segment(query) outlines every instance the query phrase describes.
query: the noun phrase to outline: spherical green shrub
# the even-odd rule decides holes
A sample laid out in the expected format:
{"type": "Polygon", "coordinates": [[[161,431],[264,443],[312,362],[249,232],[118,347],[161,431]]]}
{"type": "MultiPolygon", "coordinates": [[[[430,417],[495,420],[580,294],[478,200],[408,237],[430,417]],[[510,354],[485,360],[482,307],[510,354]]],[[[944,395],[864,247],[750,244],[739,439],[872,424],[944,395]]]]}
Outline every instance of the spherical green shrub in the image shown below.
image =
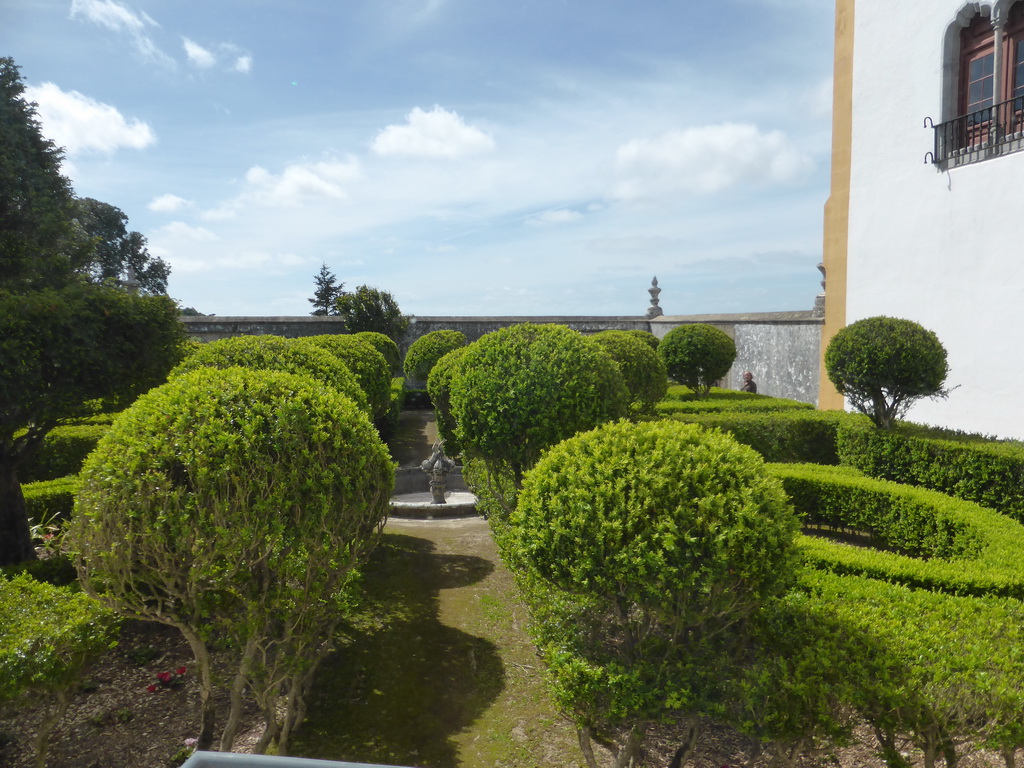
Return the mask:
{"type": "Polygon", "coordinates": [[[722,606],[745,611],[789,583],[793,573],[797,519],[780,481],[772,476],[757,453],[724,434],[670,421],[635,423],[617,421],[574,436],[551,448],[524,478],[519,503],[509,522],[517,532],[522,559],[530,568],[562,589],[621,596],[657,612],[666,609],[690,616],[693,623],[712,621],[722,606]]]}
{"type": "Polygon", "coordinates": [[[524,478],[518,502],[499,541],[511,566],[521,574],[542,654],[547,662],[559,703],[578,722],[605,736],[626,733],[638,723],[707,710],[705,694],[721,687],[726,671],[745,649],[743,623],[771,596],[782,593],[793,581],[797,564],[794,540],[799,524],[781,484],[770,476],[758,454],[723,434],[673,422],[630,423],[621,420],[572,437],[549,449],[524,478]]]}
{"type": "Polygon", "coordinates": [[[431,370],[438,360],[450,351],[466,345],[466,336],[461,331],[453,330],[439,330],[427,333],[414,341],[410,346],[406,354],[403,366],[407,379],[418,382],[426,381],[431,370]]]}
{"type": "Polygon", "coordinates": [[[364,410],[369,411],[367,398],[353,372],[335,356],[325,350],[308,346],[304,347],[293,344],[291,340],[271,335],[235,337],[208,343],[188,357],[171,372],[169,378],[173,379],[189,372],[204,368],[224,369],[239,366],[255,370],[270,370],[309,376],[350,398],[364,410]]]}
{"type": "Polygon", "coordinates": [[[625,331],[628,334],[650,346],[653,351],[657,351],[660,341],[652,332],[638,329],[632,329],[625,331]]]}
{"type": "Polygon", "coordinates": [[[460,363],[469,347],[461,346],[442,356],[432,368],[427,378],[427,390],[435,410],[435,422],[439,435],[445,442],[445,449],[449,455],[456,455],[461,452],[456,433],[456,423],[451,411],[451,389],[452,383],[458,374],[460,363]]]}
{"type": "Polygon", "coordinates": [[[212,685],[209,641],[214,635],[237,654],[251,640],[266,651],[253,660],[240,653],[239,669],[263,704],[273,713],[276,696],[292,691],[300,702],[302,686],[345,609],[347,581],[372,548],[385,519],[394,476],[389,454],[365,414],[351,399],[309,377],[237,367],[223,370],[204,368],[182,375],[142,397],[118,419],[83,467],[74,516],[67,536],[84,588],[126,615],[169,624],[181,630],[197,657],[204,711],[200,745],[212,742],[212,685]],[[283,688],[265,689],[275,681],[288,680],[283,688]]]}
{"type": "Polygon", "coordinates": [[[400,376],[402,372],[400,348],[392,339],[382,333],[371,331],[362,331],[352,335],[357,338],[372,344],[385,358],[388,364],[390,373],[393,377],[400,376]]]}
{"type": "Polygon", "coordinates": [[[376,420],[383,418],[389,409],[391,377],[387,362],[383,355],[369,342],[353,335],[325,334],[293,340],[293,344],[304,348],[310,345],[326,350],[345,364],[354,375],[366,397],[372,418],[376,420]]]}
{"type": "Polygon", "coordinates": [[[472,344],[459,365],[459,375],[451,382],[451,410],[457,424],[457,437],[463,450],[510,472],[517,485],[524,471],[535,463],[543,450],[578,432],[626,414],[630,397],[617,366],[599,344],[564,326],[526,323],[491,332],[472,344]]]}
{"type": "Polygon", "coordinates": [[[903,416],[913,403],[924,397],[943,397],[948,393],[943,387],[948,371],[946,350],[933,332],[910,320],[880,316],[857,321],[837,332],[826,349],[825,364],[829,379],[841,394],[845,395],[855,409],[870,416],[878,427],[887,428],[897,419],[903,416]]]}
{"type": "Polygon", "coordinates": [[[677,382],[685,385],[698,394],[707,394],[713,384],[727,374],[736,356],[735,342],[724,332],[708,324],[697,323],[679,326],[669,331],[659,344],[658,351],[665,363],[669,376],[677,382]]]}
{"type": "Polygon", "coordinates": [[[656,403],[664,398],[668,389],[668,381],[665,363],[655,350],[632,333],[627,331],[604,331],[591,337],[595,342],[599,343],[618,365],[631,396],[632,406],[635,410],[642,412],[650,412],[656,403]]]}

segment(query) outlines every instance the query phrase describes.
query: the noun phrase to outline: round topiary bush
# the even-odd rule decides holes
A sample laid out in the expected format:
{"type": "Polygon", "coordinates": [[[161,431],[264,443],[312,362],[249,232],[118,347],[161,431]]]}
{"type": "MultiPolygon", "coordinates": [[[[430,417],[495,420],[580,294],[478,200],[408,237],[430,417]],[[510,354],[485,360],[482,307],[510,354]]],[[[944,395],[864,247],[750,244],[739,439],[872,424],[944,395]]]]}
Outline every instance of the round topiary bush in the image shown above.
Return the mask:
{"type": "MultiPolygon", "coordinates": [[[[570,438],[549,449],[524,478],[518,502],[500,539],[503,553],[521,575],[541,651],[548,664],[557,700],[581,727],[581,741],[592,732],[619,739],[638,723],[703,711],[705,692],[719,689],[725,672],[745,650],[743,624],[767,599],[791,586],[798,564],[794,542],[799,522],[780,483],[768,473],[760,456],[725,434],[670,421],[635,423],[620,420],[570,438]]],[[[622,749],[637,749],[639,740],[628,738],[622,749]]]]}
{"type": "Polygon", "coordinates": [[[210,638],[236,651],[239,668],[263,706],[291,690],[300,703],[303,685],[345,609],[348,578],[372,548],[386,517],[394,473],[388,452],[365,414],[352,400],[307,376],[237,368],[196,370],[146,394],[120,416],[84,465],[74,515],[67,536],[84,588],[125,615],[171,624],[182,632],[196,656],[203,699],[201,746],[213,740],[210,638]],[[265,651],[255,658],[239,653],[250,641],[265,651]]]}
{"type": "Polygon", "coordinates": [[[712,620],[727,605],[730,612],[748,610],[790,582],[795,564],[794,542],[799,523],[780,481],[769,473],[758,453],[723,433],[707,431],[695,425],[669,421],[633,423],[620,420],[574,436],[551,448],[524,478],[518,505],[509,522],[519,541],[520,560],[561,589],[624,596],[635,605],[687,615],[695,626],[712,620]]]}
{"type": "Polygon", "coordinates": [[[697,323],[679,326],[669,331],[659,344],[658,351],[665,363],[669,376],[678,383],[685,385],[699,395],[707,394],[713,384],[728,373],[736,356],[735,342],[724,332],[708,324],[697,323]]]}
{"type": "Polygon", "coordinates": [[[410,346],[406,354],[403,366],[407,379],[417,382],[423,382],[427,381],[430,371],[441,358],[449,352],[466,345],[466,337],[461,331],[451,330],[438,330],[426,334],[415,340],[410,346]]]}
{"type": "Polygon", "coordinates": [[[390,403],[390,393],[391,377],[387,362],[383,355],[369,342],[352,335],[326,334],[297,339],[292,342],[295,346],[304,347],[311,346],[326,350],[345,364],[354,375],[366,397],[372,419],[379,420],[387,414],[390,403]]]}
{"type": "Polygon", "coordinates": [[[624,332],[628,334],[650,346],[653,351],[657,351],[659,344],[659,340],[652,332],[638,329],[632,329],[624,332]]]}
{"type": "Polygon", "coordinates": [[[271,335],[241,336],[208,343],[188,357],[171,372],[170,379],[201,368],[225,369],[238,366],[255,370],[269,370],[310,376],[323,384],[332,387],[355,402],[364,410],[369,411],[368,399],[353,372],[335,356],[325,350],[316,348],[310,345],[303,347],[293,344],[291,340],[271,335]]]}
{"type": "Polygon", "coordinates": [[[356,338],[363,340],[371,344],[385,357],[392,377],[400,376],[402,372],[400,347],[392,339],[382,333],[371,331],[362,331],[357,333],[353,334],[356,338]]]}
{"type": "Polygon", "coordinates": [[[453,350],[441,357],[430,371],[427,380],[427,391],[435,410],[435,422],[439,435],[445,442],[445,450],[450,455],[456,455],[461,452],[456,433],[456,423],[451,410],[451,386],[459,370],[459,364],[469,348],[464,346],[453,350]]]}
{"type": "Polygon", "coordinates": [[[668,389],[668,380],[665,363],[652,347],[630,332],[613,330],[599,333],[591,337],[595,342],[599,343],[618,365],[631,396],[633,410],[641,412],[651,412],[655,404],[664,398],[668,389]]]}
{"type": "Polygon", "coordinates": [[[599,344],[564,326],[525,323],[490,333],[470,345],[459,363],[459,373],[450,384],[451,409],[461,447],[495,467],[510,471],[517,485],[524,471],[536,463],[542,451],[577,432],[625,415],[630,397],[617,366],[599,344]]]}
{"type": "Polygon", "coordinates": [[[924,397],[944,397],[949,391],[942,389],[948,372],[946,350],[933,332],[910,320],[880,316],[859,320],[838,331],[827,347],[824,360],[829,379],[840,393],[846,396],[855,409],[870,416],[878,427],[887,428],[897,419],[903,416],[913,403],[924,397]]]}

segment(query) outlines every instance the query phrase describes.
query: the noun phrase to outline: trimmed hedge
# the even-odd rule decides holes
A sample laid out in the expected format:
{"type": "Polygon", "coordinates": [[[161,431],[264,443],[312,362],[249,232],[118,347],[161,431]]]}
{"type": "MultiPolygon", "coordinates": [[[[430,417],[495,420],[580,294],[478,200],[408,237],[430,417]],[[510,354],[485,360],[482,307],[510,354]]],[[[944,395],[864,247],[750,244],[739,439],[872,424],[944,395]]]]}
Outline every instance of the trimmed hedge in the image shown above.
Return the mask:
{"type": "Polygon", "coordinates": [[[947,433],[947,440],[931,437],[938,432],[902,424],[893,430],[877,430],[868,421],[845,421],[837,436],[837,452],[841,463],[858,469],[870,476],[924,487],[987,506],[1024,522],[1024,446],[1018,443],[999,443],[957,433],[947,433]]]}
{"type": "Polygon", "coordinates": [[[390,338],[384,334],[372,331],[362,331],[352,335],[356,338],[368,342],[378,350],[385,358],[388,364],[393,377],[398,377],[402,375],[401,357],[401,353],[398,345],[390,338]]]}
{"type": "Polygon", "coordinates": [[[712,388],[708,394],[700,398],[686,385],[671,385],[665,398],[655,406],[656,412],[665,414],[682,413],[749,412],[774,412],[794,410],[809,411],[815,410],[812,404],[799,401],[718,388],[712,388]]]}
{"type": "Polygon", "coordinates": [[[655,350],[642,340],[626,331],[609,330],[594,334],[590,338],[601,345],[609,355],[618,365],[631,398],[631,409],[636,412],[646,413],[652,411],[655,407],[666,395],[669,386],[665,363],[655,350]]]}
{"type": "Polygon", "coordinates": [[[467,342],[466,336],[461,331],[453,330],[436,330],[428,333],[420,337],[413,342],[406,353],[403,365],[403,369],[407,380],[426,383],[431,370],[439,360],[451,351],[465,346],[467,342]]]}
{"type": "Polygon", "coordinates": [[[377,420],[385,417],[389,409],[391,379],[390,368],[384,355],[370,342],[355,335],[333,334],[325,334],[291,340],[294,345],[304,348],[311,346],[326,350],[346,365],[353,374],[366,397],[370,410],[371,420],[377,420]]]}
{"type": "Polygon", "coordinates": [[[85,459],[92,451],[100,439],[110,428],[110,417],[106,417],[105,423],[89,423],[54,427],[45,437],[41,445],[18,469],[19,480],[24,483],[53,480],[75,474],[79,472],[85,459]]]}
{"type": "Polygon", "coordinates": [[[76,490],[76,475],[70,475],[59,479],[22,484],[22,489],[26,504],[28,517],[36,523],[64,523],[69,519],[73,509],[76,490]]]}
{"type": "Polygon", "coordinates": [[[847,420],[866,420],[863,416],[836,411],[821,411],[793,409],[779,412],[736,412],[724,411],[716,413],[679,413],[661,416],[673,420],[697,424],[710,429],[717,428],[729,433],[738,441],[755,449],[769,462],[805,462],[826,465],[835,465],[839,463],[836,447],[836,435],[839,425],[847,420]]]}
{"type": "Polygon", "coordinates": [[[852,546],[816,536],[802,536],[801,545],[805,561],[816,568],[842,574],[855,574],[923,589],[972,596],[994,595],[1024,599],[1024,571],[1019,565],[1024,546],[1024,526],[985,507],[936,492],[862,476],[851,469],[810,465],[774,464],[770,469],[783,483],[798,512],[804,515],[805,533],[810,525],[848,528],[872,534],[873,544],[887,547],[894,551],[883,551],[865,546],[852,546]]]}
{"type": "Polygon", "coordinates": [[[386,414],[373,423],[384,441],[395,433],[398,427],[400,416],[405,404],[406,391],[404,387],[404,379],[396,377],[391,379],[389,391],[389,405],[386,414]]]}

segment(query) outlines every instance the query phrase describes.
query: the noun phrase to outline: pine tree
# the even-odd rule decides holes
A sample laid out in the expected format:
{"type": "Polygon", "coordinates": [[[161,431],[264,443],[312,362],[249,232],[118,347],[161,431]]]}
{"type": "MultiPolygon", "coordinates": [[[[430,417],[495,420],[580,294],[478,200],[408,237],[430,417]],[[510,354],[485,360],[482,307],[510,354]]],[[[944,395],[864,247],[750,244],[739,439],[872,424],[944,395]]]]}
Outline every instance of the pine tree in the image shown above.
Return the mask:
{"type": "Polygon", "coordinates": [[[339,315],[336,303],[337,298],[342,295],[344,283],[337,284],[335,275],[329,271],[326,263],[322,263],[320,271],[314,278],[316,287],[313,297],[308,299],[315,309],[309,314],[317,316],[339,315]]]}

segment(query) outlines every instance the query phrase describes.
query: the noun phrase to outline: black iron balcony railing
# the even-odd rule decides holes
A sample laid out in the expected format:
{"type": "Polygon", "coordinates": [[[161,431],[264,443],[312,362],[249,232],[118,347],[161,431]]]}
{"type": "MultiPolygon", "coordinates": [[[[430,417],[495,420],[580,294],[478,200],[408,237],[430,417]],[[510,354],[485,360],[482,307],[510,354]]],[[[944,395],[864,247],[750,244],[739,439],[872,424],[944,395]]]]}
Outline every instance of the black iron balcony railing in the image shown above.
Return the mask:
{"type": "Polygon", "coordinates": [[[952,167],[1022,150],[1024,146],[1024,97],[1019,96],[998,104],[934,126],[934,148],[932,162],[947,167],[952,167]]]}

